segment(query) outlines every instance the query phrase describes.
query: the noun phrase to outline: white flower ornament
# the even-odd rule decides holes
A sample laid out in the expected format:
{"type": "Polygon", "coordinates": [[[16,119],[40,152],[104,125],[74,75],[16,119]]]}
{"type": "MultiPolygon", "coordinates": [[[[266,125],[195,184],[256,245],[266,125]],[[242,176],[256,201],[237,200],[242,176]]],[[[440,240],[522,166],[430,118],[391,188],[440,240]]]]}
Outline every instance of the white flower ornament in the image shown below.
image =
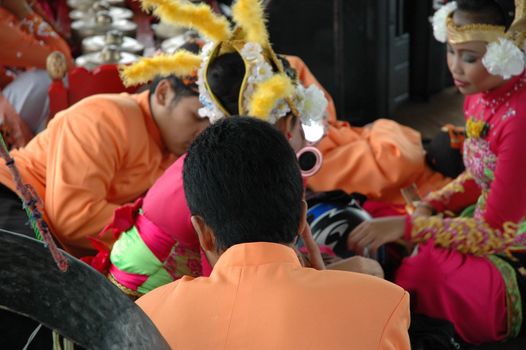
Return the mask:
{"type": "Polygon", "coordinates": [[[328,105],[328,102],[324,94],[318,87],[314,85],[310,85],[308,88],[303,90],[304,98],[300,111],[302,122],[305,125],[309,125],[320,122],[323,118],[325,112],[328,105]]]}
{"type": "Polygon", "coordinates": [[[214,46],[214,42],[209,42],[205,45],[204,45],[201,51],[201,56],[202,60],[200,68],[198,71],[198,78],[197,83],[199,91],[199,99],[203,107],[198,110],[199,116],[203,118],[208,118],[212,124],[225,117],[224,113],[213,103],[210,95],[205,85],[205,70],[208,64],[212,50],[214,46]]]}
{"type": "Polygon", "coordinates": [[[451,13],[457,9],[457,3],[454,1],[443,6],[437,11],[436,11],[431,20],[433,29],[433,33],[436,40],[445,44],[447,40],[447,19],[451,13]]]}
{"type": "Polygon", "coordinates": [[[297,89],[295,101],[299,112],[301,116],[301,120],[306,139],[308,141],[313,143],[318,141],[325,135],[325,129],[324,118],[326,109],[328,105],[328,102],[322,90],[314,85],[310,85],[306,90],[303,86],[299,85],[297,89]]]}
{"type": "Polygon", "coordinates": [[[498,42],[493,42],[488,44],[486,53],[481,61],[491,75],[499,75],[506,79],[520,74],[524,71],[525,65],[525,61],[524,52],[519,49],[512,41],[501,37],[498,42]]]}

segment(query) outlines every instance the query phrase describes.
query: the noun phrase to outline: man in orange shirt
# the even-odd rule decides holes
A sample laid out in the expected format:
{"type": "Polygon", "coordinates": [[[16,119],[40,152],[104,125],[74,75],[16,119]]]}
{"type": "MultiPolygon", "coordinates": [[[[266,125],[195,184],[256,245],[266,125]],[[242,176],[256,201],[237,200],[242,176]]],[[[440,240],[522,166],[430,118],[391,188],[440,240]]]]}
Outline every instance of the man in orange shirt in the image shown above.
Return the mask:
{"type": "MultiPolygon", "coordinates": [[[[198,117],[198,110],[201,106],[195,82],[171,76],[163,79],[157,79],[148,91],[136,95],[122,94],[97,95],[85,99],[58,114],[44,131],[36,136],[26,147],[11,152],[24,182],[32,186],[43,202],[44,213],[54,235],[64,248],[77,257],[90,255],[92,249],[88,237],[97,235],[104,226],[111,222],[114,210],[125,203],[133,202],[145,193],[176,158],[184,153],[194,137],[209,125],[208,118],[198,117]]],[[[0,162],[0,227],[33,236],[30,226],[25,225],[27,217],[21,206],[11,174],[4,162],[0,162]]],[[[112,244],[112,237],[108,234],[107,243],[112,244]]]]}
{"type": "Polygon", "coordinates": [[[201,246],[214,267],[210,278],[186,277],[157,289],[138,299],[137,303],[153,321],[172,348],[192,349],[409,349],[409,295],[398,286],[374,277],[342,271],[320,271],[302,267],[292,247],[298,235],[306,226],[306,204],[303,200],[303,185],[295,154],[282,134],[269,124],[254,118],[231,117],[218,122],[197,137],[189,150],[183,169],[184,187],[192,217],[191,221],[198,234],[201,246]]]}

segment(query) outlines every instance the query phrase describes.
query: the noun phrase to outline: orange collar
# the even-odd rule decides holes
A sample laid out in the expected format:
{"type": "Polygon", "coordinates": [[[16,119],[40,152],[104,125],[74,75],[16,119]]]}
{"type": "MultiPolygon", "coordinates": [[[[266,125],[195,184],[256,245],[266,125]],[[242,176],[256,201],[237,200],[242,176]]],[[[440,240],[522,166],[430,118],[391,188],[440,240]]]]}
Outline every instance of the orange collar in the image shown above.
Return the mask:
{"type": "Polygon", "coordinates": [[[253,243],[247,243],[235,245],[226,250],[220,257],[213,270],[212,275],[226,269],[235,266],[237,267],[270,264],[287,264],[294,268],[297,267],[301,267],[301,265],[296,254],[292,248],[282,244],[263,242],[257,242],[253,243]]]}

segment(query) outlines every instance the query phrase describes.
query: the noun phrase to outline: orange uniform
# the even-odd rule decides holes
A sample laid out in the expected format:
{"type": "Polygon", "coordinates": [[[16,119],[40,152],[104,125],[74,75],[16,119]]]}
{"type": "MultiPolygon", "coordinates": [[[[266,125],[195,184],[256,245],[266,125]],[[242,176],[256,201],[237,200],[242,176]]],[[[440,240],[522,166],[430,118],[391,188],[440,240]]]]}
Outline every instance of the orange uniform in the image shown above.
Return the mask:
{"type": "MultiPolygon", "coordinates": [[[[77,256],[88,255],[91,245],[87,237],[96,235],[103,227],[111,222],[114,210],[123,204],[132,202],[145,193],[176,158],[166,150],[161,140],[160,132],[152,117],[149,105],[149,92],[137,95],[119,94],[96,95],[83,100],[57,115],[43,132],[39,134],[24,148],[11,152],[24,181],[32,186],[43,200],[45,214],[56,237],[70,252],[77,256]]],[[[3,161],[0,165],[0,182],[15,192],[15,186],[8,170],[3,161]]]]}
{"type": "Polygon", "coordinates": [[[138,299],[137,303],[152,320],[173,349],[394,349],[401,350],[410,349],[408,333],[409,319],[409,297],[407,292],[395,285],[377,278],[361,274],[339,271],[319,271],[301,266],[294,251],[285,245],[270,243],[249,243],[232,246],[220,257],[209,278],[196,278],[186,277],[157,289],[138,299]]]}
{"type": "MultiPolygon", "coordinates": [[[[400,193],[400,189],[415,183],[422,195],[441,188],[452,180],[432,170],[425,163],[424,152],[420,133],[390,120],[380,119],[365,127],[351,127],[349,123],[336,120],[336,113],[333,101],[330,95],[324,90],[329,102],[327,110],[329,125],[326,136],[322,139],[318,146],[324,157],[323,163],[319,172],[308,179],[308,186],[315,191],[328,191],[340,189],[349,193],[356,192],[362,193],[373,199],[396,203],[403,203],[403,198],[400,193]]],[[[297,72],[299,80],[307,87],[314,84],[323,89],[321,85],[300,58],[292,56],[287,56],[287,60],[297,72]]]]}

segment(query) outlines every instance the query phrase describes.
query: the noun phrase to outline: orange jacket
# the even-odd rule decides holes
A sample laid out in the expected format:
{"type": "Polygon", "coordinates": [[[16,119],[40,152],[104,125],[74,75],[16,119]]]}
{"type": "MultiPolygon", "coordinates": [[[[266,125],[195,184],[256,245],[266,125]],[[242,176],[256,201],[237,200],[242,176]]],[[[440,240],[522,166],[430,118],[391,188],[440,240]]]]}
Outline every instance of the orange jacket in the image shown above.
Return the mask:
{"type": "Polygon", "coordinates": [[[294,251],[285,245],[269,243],[249,243],[232,246],[220,258],[209,278],[196,278],[186,277],[157,289],[138,299],[137,303],[152,320],[173,349],[385,349],[410,350],[408,331],[409,320],[409,294],[396,285],[371,276],[341,271],[319,271],[301,266],[294,251]]]}
{"type": "Polygon", "coordinates": [[[346,122],[331,122],[327,133],[318,146],[324,157],[323,164],[319,172],[308,179],[308,184],[314,191],[328,191],[336,189],[341,189],[349,193],[360,192],[371,198],[396,203],[403,203],[403,198],[399,190],[415,182],[422,196],[447,184],[451,179],[431,170],[426,164],[420,133],[391,120],[380,119],[368,126],[360,128],[352,127],[346,122]]]}
{"type": "MultiPolygon", "coordinates": [[[[87,237],[97,235],[103,227],[111,222],[114,210],[123,204],[134,201],[148,190],[175,158],[166,151],[161,139],[160,132],[150,112],[148,91],[138,95],[120,94],[96,95],[85,99],[58,114],[43,132],[39,134],[24,148],[10,152],[25,182],[34,188],[43,201],[46,216],[55,236],[69,251],[78,256],[88,255],[91,246],[87,237]]],[[[15,192],[15,186],[5,163],[0,163],[0,182],[15,192]]]]}
{"type": "Polygon", "coordinates": [[[308,179],[308,186],[315,191],[328,191],[340,189],[349,193],[356,192],[362,193],[373,199],[396,203],[403,203],[403,198],[399,189],[415,183],[421,195],[425,195],[431,191],[441,188],[451,180],[432,170],[426,165],[420,133],[390,120],[381,119],[365,127],[353,127],[348,123],[336,120],[336,112],[333,100],[328,92],[324,89],[301,59],[294,56],[286,56],[290,64],[297,72],[299,80],[307,87],[314,84],[323,90],[329,102],[327,110],[329,122],[327,134],[321,141],[318,146],[324,157],[323,164],[319,172],[308,179]]]}

